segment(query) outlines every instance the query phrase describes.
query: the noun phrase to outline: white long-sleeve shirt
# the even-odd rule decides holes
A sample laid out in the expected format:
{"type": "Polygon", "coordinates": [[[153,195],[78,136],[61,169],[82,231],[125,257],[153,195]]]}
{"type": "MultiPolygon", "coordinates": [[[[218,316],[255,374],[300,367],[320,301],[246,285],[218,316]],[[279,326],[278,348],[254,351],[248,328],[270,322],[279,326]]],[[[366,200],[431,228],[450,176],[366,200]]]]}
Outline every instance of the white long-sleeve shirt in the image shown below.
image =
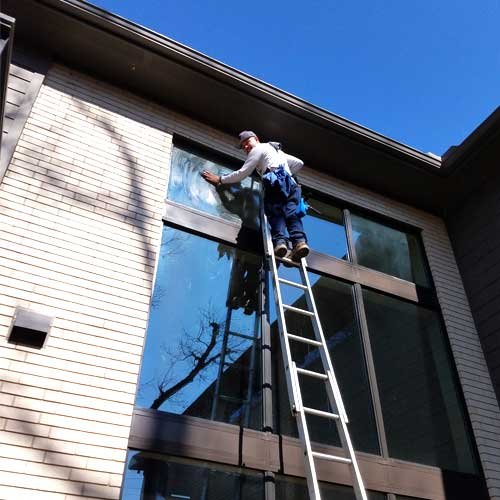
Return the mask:
{"type": "Polygon", "coordinates": [[[223,184],[230,184],[238,182],[250,175],[256,170],[261,177],[268,169],[273,170],[283,165],[286,171],[291,175],[295,174],[299,169],[303,167],[303,161],[293,156],[276,149],[268,143],[258,143],[249,153],[245,162],[239,170],[235,171],[221,177],[220,182],[223,184]]]}

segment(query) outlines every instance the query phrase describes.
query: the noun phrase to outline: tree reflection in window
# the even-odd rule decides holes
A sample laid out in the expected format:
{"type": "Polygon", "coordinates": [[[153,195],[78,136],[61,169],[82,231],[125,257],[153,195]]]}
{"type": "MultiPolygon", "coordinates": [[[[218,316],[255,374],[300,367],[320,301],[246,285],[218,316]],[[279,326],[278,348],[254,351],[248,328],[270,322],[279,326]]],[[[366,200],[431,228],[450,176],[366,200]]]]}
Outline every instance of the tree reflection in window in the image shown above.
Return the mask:
{"type": "Polygon", "coordinates": [[[203,170],[208,170],[218,175],[224,175],[232,171],[230,167],[215,162],[179,147],[174,147],[173,151],[170,178],[167,199],[225,219],[236,222],[241,222],[247,227],[254,229],[259,227],[260,182],[249,176],[239,183],[230,185],[223,185],[216,188],[205,181],[200,175],[203,170]]]}
{"type": "Polygon", "coordinates": [[[138,406],[185,414],[257,428],[261,428],[260,339],[260,324],[258,310],[260,258],[250,253],[165,226],[163,236],[144,354],[137,402],[138,406]]]}

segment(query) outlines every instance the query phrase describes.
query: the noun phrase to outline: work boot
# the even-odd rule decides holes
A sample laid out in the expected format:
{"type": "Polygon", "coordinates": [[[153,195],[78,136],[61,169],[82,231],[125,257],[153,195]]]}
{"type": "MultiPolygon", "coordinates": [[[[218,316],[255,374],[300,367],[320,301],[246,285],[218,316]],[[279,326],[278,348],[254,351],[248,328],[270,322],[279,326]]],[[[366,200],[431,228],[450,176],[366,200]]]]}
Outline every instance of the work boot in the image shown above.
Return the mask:
{"type": "Polygon", "coordinates": [[[278,243],[274,248],[274,252],[275,256],[281,258],[285,257],[288,252],[288,248],[286,244],[284,243],[278,243]]]}
{"type": "Polygon", "coordinates": [[[298,262],[303,258],[307,256],[308,255],[310,250],[309,247],[305,241],[304,241],[297,243],[293,248],[290,256],[293,261],[298,262]]]}

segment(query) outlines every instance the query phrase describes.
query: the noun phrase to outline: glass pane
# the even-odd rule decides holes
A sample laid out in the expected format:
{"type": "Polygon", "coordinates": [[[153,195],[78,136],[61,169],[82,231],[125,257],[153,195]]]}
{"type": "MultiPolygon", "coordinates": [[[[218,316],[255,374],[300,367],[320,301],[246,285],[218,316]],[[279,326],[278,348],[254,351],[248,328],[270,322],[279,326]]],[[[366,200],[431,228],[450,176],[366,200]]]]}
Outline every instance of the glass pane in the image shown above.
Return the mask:
{"type": "Polygon", "coordinates": [[[364,289],[364,301],[390,455],[395,458],[422,463],[460,472],[477,472],[462,405],[448,348],[438,315],[433,311],[364,289]]]}
{"type": "Polygon", "coordinates": [[[354,244],[358,264],[362,265],[423,286],[430,286],[427,276],[419,238],[415,235],[397,230],[354,214],[351,214],[354,244]]]}
{"type": "MultiPolygon", "coordinates": [[[[276,475],[276,500],[304,500],[309,498],[306,480],[288,476],[282,476],[276,475]]],[[[320,490],[322,500],[356,500],[354,492],[352,487],[332,483],[320,482],[320,490]]],[[[368,500],[386,500],[386,495],[380,492],[371,491],[367,491],[368,500]]]]}
{"type": "Polygon", "coordinates": [[[316,251],[348,261],[347,243],[345,229],[343,219],[342,210],[330,204],[328,204],[314,198],[308,198],[308,202],[311,208],[309,209],[308,214],[303,220],[304,228],[307,235],[310,246],[316,251]]]}
{"type": "Polygon", "coordinates": [[[141,407],[158,409],[261,429],[260,336],[260,321],[257,313],[258,305],[260,258],[249,253],[165,226],[163,236],[141,370],[140,384],[136,404],[141,407]]]}
{"type": "Polygon", "coordinates": [[[145,452],[129,451],[127,465],[122,492],[121,500],[220,500],[224,499],[245,500],[264,500],[264,487],[262,474],[251,471],[227,467],[217,464],[171,457],[145,452]]]}
{"type": "Polygon", "coordinates": [[[215,187],[206,182],[200,175],[203,170],[208,170],[218,175],[225,175],[233,170],[228,167],[202,157],[179,147],[173,147],[172,160],[168,192],[168,199],[210,214],[235,222],[241,222],[246,227],[257,229],[259,225],[260,184],[256,179],[249,177],[236,184],[215,187]]]}
{"type": "MultiPolygon", "coordinates": [[[[355,316],[350,286],[336,280],[309,273],[317,307],[335,371],[350,421],[349,428],[354,447],[358,450],[373,453],[379,453],[378,441],[361,339],[355,316]]],[[[272,313],[271,332],[275,371],[276,389],[274,398],[275,410],[278,419],[277,426],[280,433],[297,436],[296,422],[290,413],[277,324],[272,313]]],[[[299,377],[305,405],[329,412],[329,405],[324,382],[308,377],[299,377]]],[[[312,441],[340,446],[335,422],[321,417],[307,416],[312,441]]],[[[323,372],[318,349],[308,344],[291,341],[292,356],[298,367],[323,372]]],[[[286,320],[288,332],[314,339],[314,335],[310,318],[291,312],[286,312],[286,320]]],[[[302,291],[296,288],[282,285],[283,302],[302,309],[306,309],[305,297],[302,291]]],[[[297,269],[281,267],[279,271],[280,276],[291,281],[300,282],[297,269]]]]}

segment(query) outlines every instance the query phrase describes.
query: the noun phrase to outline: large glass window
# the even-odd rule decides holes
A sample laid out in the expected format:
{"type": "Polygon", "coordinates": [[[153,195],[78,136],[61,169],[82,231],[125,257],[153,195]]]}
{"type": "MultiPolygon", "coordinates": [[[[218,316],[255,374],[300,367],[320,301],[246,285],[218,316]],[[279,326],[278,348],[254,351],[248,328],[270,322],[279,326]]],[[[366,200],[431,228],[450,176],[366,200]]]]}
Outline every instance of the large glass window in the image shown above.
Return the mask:
{"type": "MultiPolygon", "coordinates": [[[[373,453],[379,453],[378,440],[361,338],[354,310],[351,286],[333,279],[310,273],[309,276],[322,326],[336,375],[350,421],[350,433],[355,449],[373,453]]],[[[272,342],[275,361],[275,376],[277,393],[274,398],[279,431],[284,434],[297,436],[296,420],[291,416],[287,394],[284,370],[282,360],[277,322],[272,323],[272,342]]],[[[299,377],[305,405],[319,410],[330,411],[324,382],[308,377],[299,377]]],[[[321,417],[308,415],[307,420],[312,441],[340,446],[335,422],[321,417]]],[[[292,357],[300,368],[323,372],[318,348],[301,342],[291,341],[292,357]]],[[[288,310],[285,315],[288,331],[293,334],[315,339],[310,318],[288,310]]],[[[296,288],[284,285],[282,289],[283,302],[301,309],[307,309],[304,293],[296,288]]],[[[280,276],[290,281],[301,282],[296,268],[289,269],[282,267],[279,272],[280,276]]]]}
{"type": "Polygon", "coordinates": [[[464,412],[449,353],[438,315],[433,311],[365,289],[363,294],[386,433],[390,457],[437,466],[446,469],[463,472],[477,472],[468,430],[465,423],[464,412]]]}
{"type": "MultiPolygon", "coordinates": [[[[275,483],[276,485],[276,500],[303,500],[309,498],[307,486],[306,482],[302,479],[289,476],[285,476],[277,475],[275,483]]],[[[337,484],[328,483],[324,482],[320,482],[320,490],[322,500],[356,500],[353,488],[337,484]]],[[[367,491],[368,500],[386,500],[386,495],[379,492],[367,491]]]]}
{"type": "Polygon", "coordinates": [[[239,469],[216,464],[165,456],[148,452],[130,451],[128,456],[127,465],[121,500],[220,500],[224,499],[247,500],[257,500],[264,499],[264,487],[263,474],[246,469],[239,469]]]}
{"type": "Polygon", "coordinates": [[[139,390],[136,404],[141,407],[157,409],[257,428],[261,428],[260,335],[260,323],[258,315],[260,258],[250,253],[165,226],[164,230],[142,365],[139,390]]]}
{"type": "MultiPolygon", "coordinates": [[[[164,226],[137,398],[138,407],[204,418],[260,430],[271,427],[277,433],[297,437],[296,423],[290,411],[273,294],[266,296],[260,278],[263,257],[248,250],[257,248],[260,192],[258,179],[246,178],[243,183],[215,188],[204,181],[199,174],[205,169],[224,175],[237,165],[183,146],[175,146],[173,153],[167,204],[172,211],[168,221],[180,229],[164,226]],[[261,322],[270,329],[271,353],[261,343],[261,322]],[[236,224],[242,223],[234,246],[221,240],[234,238],[236,224]],[[270,318],[259,315],[266,305],[270,310],[270,318]]],[[[426,297],[433,293],[419,236],[361,216],[316,194],[308,200],[313,209],[303,222],[313,250],[324,255],[314,255],[309,276],[331,358],[349,418],[349,431],[356,451],[441,467],[447,492],[467,477],[476,485],[482,483],[474,457],[473,444],[439,313],[398,298],[398,294],[407,298],[412,287],[391,277],[397,277],[429,288],[426,297]],[[327,259],[325,255],[348,261],[351,252],[352,267],[327,259]],[[387,275],[359,270],[358,264],[387,275]],[[391,290],[393,297],[374,290],[391,290]]],[[[176,498],[208,500],[212,498],[263,498],[262,474],[133,451],[128,466],[124,499],[176,498]]],[[[331,412],[324,381],[299,376],[304,405],[331,412]]],[[[334,421],[311,415],[307,417],[311,440],[322,445],[341,446],[334,421]]],[[[313,345],[290,340],[292,358],[300,368],[323,372],[318,351],[313,345]]],[[[307,499],[305,480],[276,476],[276,499],[307,499]]],[[[311,319],[292,311],[285,312],[289,333],[314,339],[311,319]]],[[[283,284],[281,288],[284,303],[307,310],[303,290],[283,284]]],[[[354,499],[352,489],[325,482],[322,486],[323,498],[354,499]]],[[[295,283],[301,281],[297,268],[280,267],[280,276],[295,283]]],[[[369,492],[371,500],[384,500],[385,494],[369,492]]],[[[213,432],[207,422],[207,433],[213,432]]]]}
{"type": "Polygon", "coordinates": [[[355,214],[351,214],[353,241],[358,264],[424,286],[429,285],[419,238],[414,234],[400,231],[385,225],[355,214]]]}
{"type": "Polygon", "coordinates": [[[236,222],[242,222],[244,226],[255,229],[259,227],[260,182],[252,177],[247,177],[239,183],[215,187],[206,182],[200,175],[203,170],[208,170],[218,175],[225,175],[233,170],[219,160],[215,161],[201,156],[185,148],[173,146],[171,169],[167,199],[225,219],[236,222]]]}

